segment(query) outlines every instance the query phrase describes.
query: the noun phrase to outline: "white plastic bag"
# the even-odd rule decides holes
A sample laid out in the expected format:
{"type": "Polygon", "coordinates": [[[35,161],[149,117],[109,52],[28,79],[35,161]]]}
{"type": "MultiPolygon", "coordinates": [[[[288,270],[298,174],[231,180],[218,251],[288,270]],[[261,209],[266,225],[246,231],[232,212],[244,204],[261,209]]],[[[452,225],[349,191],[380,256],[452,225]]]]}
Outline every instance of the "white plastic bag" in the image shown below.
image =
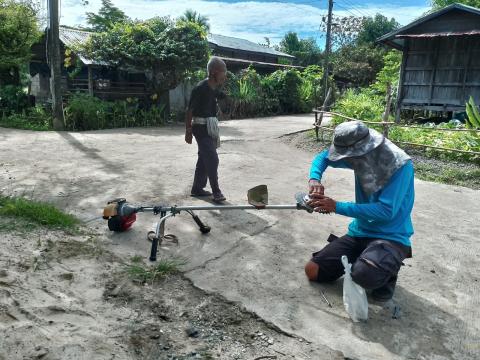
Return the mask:
{"type": "Polygon", "coordinates": [[[351,275],[351,269],[352,265],[348,261],[347,256],[343,255],[341,259],[343,265],[345,270],[344,280],[343,287],[343,300],[345,308],[350,317],[354,322],[365,321],[368,319],[368,302],[366,294],[365,289],[360,286],[353,281],[351,275]]]}

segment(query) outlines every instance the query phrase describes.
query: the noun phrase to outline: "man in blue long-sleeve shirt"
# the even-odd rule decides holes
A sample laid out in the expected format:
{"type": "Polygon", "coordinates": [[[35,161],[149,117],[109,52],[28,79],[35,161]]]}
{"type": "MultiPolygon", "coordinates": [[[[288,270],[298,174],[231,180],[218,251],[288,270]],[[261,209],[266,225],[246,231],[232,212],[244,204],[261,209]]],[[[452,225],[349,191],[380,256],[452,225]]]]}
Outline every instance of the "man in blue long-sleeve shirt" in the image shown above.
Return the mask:
{"type": "Polygon", "coordinates": [[[352,279],[366,289],[371,289],[373,298],[380,301],[389,300],[393,295],[398,273],[403,260],[411,255],[411,247],[410,238],[413,233],[411,216],[414,200],[414,171],[411,159],[406,153],[380,134],[359,121],[343,123],[336,127],[332,146],[316,156],[311,165],[309,185],[311,200],[309,204],[318,212],[335,213],[354,218],[348,228],[347,234],[339,238],[331,236],[327,245],[321,250],[313,254],[312,258],[305,266],[306,276],[313,281],[333,281],[342,276],[344,271],[340,259],[342,255],[346,255],[352,264],[352,279]],[[356,202],[341,202],[325,196],[321,179],[324,172],[328,166],[354,169],[356,202]]]}

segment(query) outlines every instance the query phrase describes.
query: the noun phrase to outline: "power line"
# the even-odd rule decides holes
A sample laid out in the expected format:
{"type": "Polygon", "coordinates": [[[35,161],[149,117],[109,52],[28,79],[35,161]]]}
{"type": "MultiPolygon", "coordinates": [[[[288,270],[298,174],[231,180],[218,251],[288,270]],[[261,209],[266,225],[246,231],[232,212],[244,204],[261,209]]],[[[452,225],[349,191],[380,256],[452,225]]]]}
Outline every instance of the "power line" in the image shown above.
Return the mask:
{"type": "MultiPolygon", "coordinates": [[[[341,0],[343,4],[354,10],[355,10],[362,14],[366,16],[368,15],[368,10],[366,10],[363,8],[359,6],[358,6],[349,0],[341,0]]],[[[337,0],[338,3],[339,0],[337,0]]]]}
{"type": "Polygon", "coordinates": [[[358,12],[359,13],[355,13],[351,11],[349,11],[351,10],[347,8],[342,6],[337,3],[336,5],[337,7],[342,9],[351,15],[355,17],[361,17],[365,16],[363,15],[362,14],[358,12]]]}
{"type": "Polygon", "coordinates": [[[349,0],[342,0],[342,2],[343,2],[352,9],[355,10],[364,16],[368,17],[373,16],[371,12],[369,10],[358,6],[349,0]]]}

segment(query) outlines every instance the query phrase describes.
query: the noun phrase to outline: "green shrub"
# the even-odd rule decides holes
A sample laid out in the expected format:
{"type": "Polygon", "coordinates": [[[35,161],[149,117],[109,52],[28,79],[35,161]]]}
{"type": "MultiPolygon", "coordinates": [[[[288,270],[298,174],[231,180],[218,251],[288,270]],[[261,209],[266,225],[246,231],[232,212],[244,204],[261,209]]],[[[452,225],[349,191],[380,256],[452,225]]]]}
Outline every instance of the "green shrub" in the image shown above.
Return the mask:
{"type": "Polygon", "coordinates": [[[29,108],[29,100],[27,95],[21,87],[12,85],[7,85],[0,88],[0,113],[7,116],[16,113],[20,113],[25,110],[29,108]]]}
{"type": "MultiPolygon", "coordinates": [[[[336,103],[333,109],[334,112],[337,112],[349,117],[365,121],[381,121],[383,111],[384,111],[383,97],[374,94],[368,89],[363,89],[360,91],[356,91],[352,89],[348,89],[344,94],[336,103]]],[[[333,124],[337,125],[347,120],[338,116],[333,116],[333,124]]]]}
{"type": "Polygon", "coordinates": [[[72,95],[65,109],[65,118],[67,130],[93,130],[123,127],[158,126],[162,125],[166,121],[165,104],[146,106],[142,106],[137,98],[128,98],[125,100],[119,100],[111,102],[102,100],[98,98],[85,94],[80,93],[72,95]]]}
{"type": "MultiPolygon", "coordinates": [[[[478,132],[442,131],[428,130],[432,128],[454,129],[459,127],[459,122],[454,120],[447,123],[443,123],[438,125],[431,123],[424,125],[425,129],[417,128],[409,128],[397,126],[390,126],[388,138],[394,142],[404,142],[467,151],[480,152],[480,135],[478,132]]],[[[349,117],[365,121],[381,122],[384,109],[384,101],[382,96],[377,95],[370,89],[364,89],[357,91],[350,89],[336,103],[333,111],[349,117]]],[[[466,161],[476,163],[480,163],[480,157],[477,155],[462,153],[452,152],[430,148],[426,148],[421,150],[426,156],[445,159],[466,161]]],[[[333,116],[333,125],[335,126],[347,120],[343,117],[333,116]]],[[[379,131],[383,130],[382,125],[370,124],[368,125],[379,131]]],[[[420,149],[418,146],[413,149],[420,149]]]]}
{"type": "Polygon", "coordinates": [[[44,109],[40,107],[36,107],[25,110],[21,113],[12,113],[11,115],[7,116],[0,117],[0,126],[10,128],[11,128],[40,131],[52,130],[52,118],[51,114],[44,109]]]}
{"type": "Polygon", "coordinates": [[[105,128],[107,115],[107,106],[105,102],[98,98],[85,94],[79,93],[73,95],[69,100],[65,110],[65,121],[67,129],[74,130],[86,130],[101,129],[105,128]]]}
{"type": "MultiPolygon", "coordinates": [[[[306,68],[301,74],[302,78],[302,82],[300,86],[300,95],[302,102],[303,112],[309,112],[315,107],[321,106],[324,101],[324,97],[325,93],[323,79],[323,71],[319,66],[315,65],[311,65],[306,68]]],[[[329,86],[333,86],[330,83],[329,86]]]]}
{"type": "Polygon", "coordinates": [[[229,73],[227,83],[225,87],[229,97],[228,102],[228,108],[226,111],[230,118],[236,118],[255,117],[269,115],[276,111],[276,103],[272,96],[264,77],[260,76],[252,66],[237,74],[229,73]]]}
{"type": "Polygon", "coordinates": [[[300,72],[294,69],[290,69],[288,70],[278,70],[268,76],[266,80],[270,85],[275,95],[277,96],[282,113],[301,113],[305,108],[302,103],[300,88],[302,84],[302,78],[300,72]]]}
{"type": "Polygon", "coordinates": [[[278,70],[269,75],[261,76],[251,67],[236,74],[228,73],[227,82],[225,86],[226,91],[229,96],[229,106],[227,112],[231,118],[253,117],[293,113],[301,113],[310,112],[314,106],[323,103],[324,90],[322,84],[323,73],[318,66],[309,66],[302,73],[295,69],[278,70]]]}

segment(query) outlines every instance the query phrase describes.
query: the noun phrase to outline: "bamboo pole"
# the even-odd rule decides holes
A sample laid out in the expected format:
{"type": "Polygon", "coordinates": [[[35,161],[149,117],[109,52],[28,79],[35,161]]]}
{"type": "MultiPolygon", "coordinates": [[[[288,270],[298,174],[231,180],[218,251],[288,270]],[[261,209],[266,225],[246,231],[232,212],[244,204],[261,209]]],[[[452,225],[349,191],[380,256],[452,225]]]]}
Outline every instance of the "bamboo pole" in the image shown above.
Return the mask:
{"type": "Polygon", "coordinates": [[[386,103],[385,110],[382,116],[383,135],[388,138],[388,133],[389,129],[388,124],[387,124],[390,113],[391,103],[392,97],[391,86],[390,82],[387,83],[386,96],[386,103]]]}
{"type": "Polygon", "coordinates": [[[392,141],[399,144],[403,144],[407,145],[420,147],[431,148],[438,150],[456,152],[467,154],[475,155],[479,155],[480,157],[480,152],[475,151],[471,151],[456,149],[441,147],[430,145],[420,144],[407,142],[399,141],[392,141]]]}
{"type": "Polygon", "coordinates": [[[449,131],[453,132],[457,131],[462,132],[480,132],[480,129],[457,129],[439,128],[435,128],[418,126],[400,125],[394,122],[385,122],[365,121],[349,117],[339,113],[327,111],[319,111],[317,112],[322,112],[326,114],[337,116],[354,121],[361,121],[366,124],[371,124],[381,126],[386,124],[396,126],[394,127],[409,128],[413,128],[425,130],[436,131],[449,131]]]}
{"type": "MultiPolygon", "coordinates": [[[[331,96],[332,88],[328,88],[328,91],[321,108],[320,116],[318,119],[317,115],[317,111],[315,114],[315,124],[316,140],[319,141],[319,129],[321,125],[323,120],[323,115],[326,108],[327,110],[328,103],[331,96]]],[[[322,142],[323,140],[323,132],[322,134],[322,142]]]]}

